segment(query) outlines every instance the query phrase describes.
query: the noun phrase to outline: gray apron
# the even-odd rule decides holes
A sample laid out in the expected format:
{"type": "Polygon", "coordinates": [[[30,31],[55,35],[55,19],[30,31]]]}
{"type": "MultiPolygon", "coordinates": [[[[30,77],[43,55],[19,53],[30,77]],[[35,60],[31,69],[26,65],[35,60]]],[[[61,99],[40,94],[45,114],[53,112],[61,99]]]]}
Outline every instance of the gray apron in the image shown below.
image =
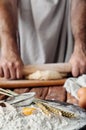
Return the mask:
{"type": "Polygon", "coordinates": [[[64,62],[68,61],[72,53],[73,49],[73,39],[71,31],[70,20],[70,4],[69,0],[19,0],[18,7],[18,25],[20,40],[20,48],[21,56],[25,64],[36,64],[51,63],[64,62]]]}

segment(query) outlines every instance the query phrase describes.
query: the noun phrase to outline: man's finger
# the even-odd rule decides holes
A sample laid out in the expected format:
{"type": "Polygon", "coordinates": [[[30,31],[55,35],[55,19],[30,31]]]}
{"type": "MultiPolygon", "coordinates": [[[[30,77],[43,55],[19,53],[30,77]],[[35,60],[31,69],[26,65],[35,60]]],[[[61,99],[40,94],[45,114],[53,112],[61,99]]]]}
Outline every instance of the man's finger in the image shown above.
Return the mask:
{"type": "Polygon", "coordinates": [[[10,79],[16,79],[16,70],[12,64],[9,64],[10,77],[10,79]]]}
{"type": "Polygon", "coordinates": [[[16,71],[16,75],[17,79],[21,79],[22,77],[22,73],[20,68],[17,68],[16,71]]]}
{"type": "Polygon", "coordinates": [[[73,65],[72,70],[72,74],[74,77],[78,77],[76,76],[80,75],[80,70],[78,66],[79,65],[74,64],[76,65],[73,65]]]}
{"type": "Polygon", "coordinates": [[[16,71],[13,67],[12,70],[10,67],[10,73],[11,79],[16,79],[16,71]]]}
{"type": "Polygon", "coordinates": [[[9,69],[7,66],[3,66],[4,77],[7,79],[10,78],[10,74],[9,69]]]}
{"type": "Polygon", "coordinates": [[[16,75],[17,79],[21,79],[22,77],[22,70],[21,72],[22,69],[21,64],[20,66],[19,62],[16,62],[15,66],[16,68],[16,75]]]}
{"type": "Polygon", "coordinates": [[[84,65],[83,64],[80,68],[80,74],[86,74],[86,66],[84,65]]]}
{"type": "Polygon", "coordinates": [[[4,77],[4,75],[2,67],[0,67],[0,77],[4,77]]]}
{"type": "Polygon", "coordinates": [[[16,62],[15,66],[16,70],[16,75],[17,79],[21,79],[22,77],[22,66],[18,63],[20,62],[16,62]]]}

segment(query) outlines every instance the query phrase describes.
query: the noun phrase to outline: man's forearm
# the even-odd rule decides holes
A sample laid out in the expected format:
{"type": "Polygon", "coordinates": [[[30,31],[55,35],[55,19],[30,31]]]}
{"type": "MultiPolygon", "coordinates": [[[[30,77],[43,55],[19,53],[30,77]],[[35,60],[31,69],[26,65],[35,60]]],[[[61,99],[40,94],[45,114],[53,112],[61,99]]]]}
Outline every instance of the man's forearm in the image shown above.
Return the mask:
{"type": "Polygon", "coordinates": [[[74,49],[70,59],[70,61],[72,68],[72,75],[75,77],[83,74],[86,73],[86,0],[71,0],[71,19],[72,31],[74,39],[74,49]]]}
{"type": "Polygon", "coordinates": [[[10,2],[8,1],[10,0],[0,0],[0,36],[1,40],[4,38],[6,38],[4,37],[8,35],[14,39],[16,39],[16,26],[14,21],[13,12],[12,6],[10,2]]]}
{"type": "Polygon", "coordinates": [[[82,42],[80,43],[86,44],[86,0],[71,0],[71,4],[72,2],[71,7],[71,20],[72,30],[74,38],[75,41],[79,41],[79,43],[82,42]]]}

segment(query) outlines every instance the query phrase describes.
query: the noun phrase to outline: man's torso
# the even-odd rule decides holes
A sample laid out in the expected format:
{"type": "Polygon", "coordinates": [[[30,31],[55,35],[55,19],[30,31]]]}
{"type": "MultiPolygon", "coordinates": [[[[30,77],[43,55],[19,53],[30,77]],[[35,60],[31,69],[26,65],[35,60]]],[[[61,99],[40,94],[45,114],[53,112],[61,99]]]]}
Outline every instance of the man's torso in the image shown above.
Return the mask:
{"type": "Polygon", "coordinates": [[[18,24],[20,39],[20,46],[21,56],[25,64],[36,64],[60,62],[64,62],[64,61],[68,60],[72,52],[72,38],[70,22],[69,7],[69,0],[27,0],[20,0],[18,4],[18,24]]]}

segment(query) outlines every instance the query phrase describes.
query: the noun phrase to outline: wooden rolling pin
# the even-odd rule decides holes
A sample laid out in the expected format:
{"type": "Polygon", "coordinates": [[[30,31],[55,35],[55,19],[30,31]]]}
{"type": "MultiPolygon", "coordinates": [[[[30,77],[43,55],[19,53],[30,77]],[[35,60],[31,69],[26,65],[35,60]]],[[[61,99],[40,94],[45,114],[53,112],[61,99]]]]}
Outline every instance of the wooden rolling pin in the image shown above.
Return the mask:
{"type": "MultiPolygon", "coordinates": [[[[52,80],[46,80],[48,81],[41,80],[43,81],[37,80],[32,81],[34,80],[23,80],[25,79],[19,80],[8,80],[2,79],[4,80],[0,80],[0,87],[3,88],[20,88],[31,87],[35,87],[42,86],[40,87],[45,86],[54,86],[63,85],[66,80],[67,79],[52,80]]],[[[55,64],[51,64],[37,65],[30,65],[24,66],[23,70],[23,74],[26,75],[30,74],[38,70],[53,70],[63,73],[69,73],[71,72],[71,68],[72,68],[70,64],[68,63],[59,63],[55,64]]]]}
{"type": "Polygon", "coordinates": [[[28,88],[33,87],[43,87],[50,86],[54,87],[55,86],[61,86],[65,83],[66,79],[60,79],[58,80],[46,80],[48,81],[40,80],[33,80],[35,81],[31,80],[1,80],[0,83],[0,88],[23,88],[30,87],[28,88]]]}
{"type": "Polygon", "coordinates": [[[42,70],[40,71],[45,70],[52,70],[57,71],[63,73],[70,73],[72,69],[71,64],[69,63],[56,63],[58,64],[54,63],[56,64],[46,64],[34,65],[30,65],[24,66],[23,70],[23,74],[26,75],[30,74],[37,71],[38,70],[42,70]]]}

